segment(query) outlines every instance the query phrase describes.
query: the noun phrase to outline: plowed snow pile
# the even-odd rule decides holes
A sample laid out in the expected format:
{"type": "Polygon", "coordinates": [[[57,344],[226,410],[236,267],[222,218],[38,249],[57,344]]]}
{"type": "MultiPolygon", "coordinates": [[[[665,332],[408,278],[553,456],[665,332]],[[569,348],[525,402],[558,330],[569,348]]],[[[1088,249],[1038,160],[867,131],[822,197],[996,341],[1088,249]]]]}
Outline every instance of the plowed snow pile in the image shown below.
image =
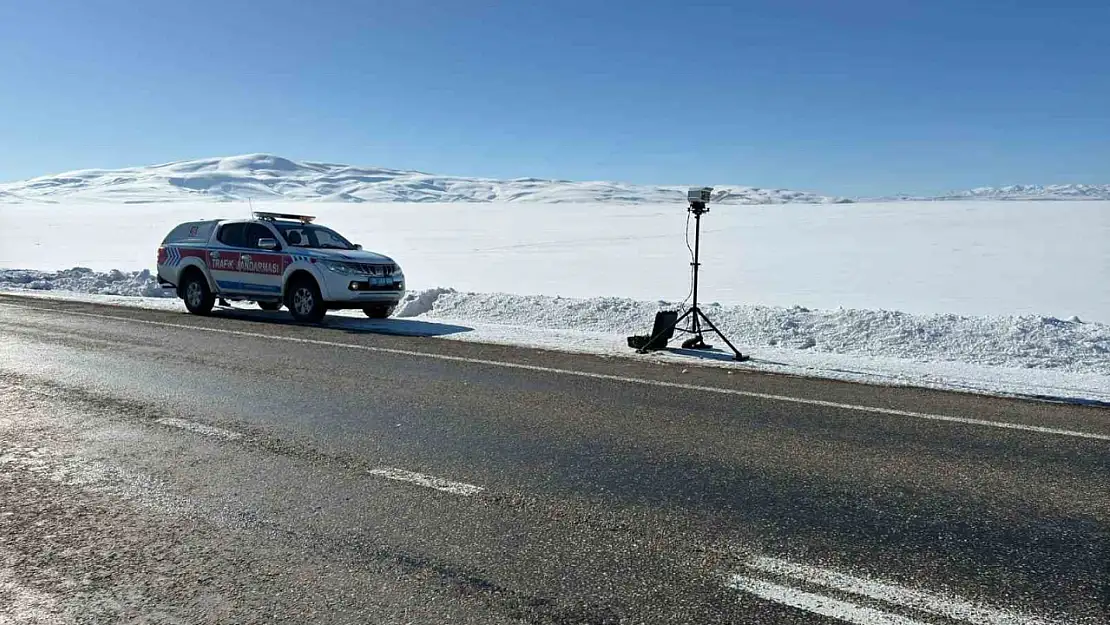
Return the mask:
{"type": "MultiPolygon", "coordinates": [[[[1031,315],[1009,316],[915,315],[894,311],[849,309],[813,310],[800,307],[738,306],[708,305],[705,311],[752,360],[741,367],[848,380],[1091,401],[1110,402],[1110,324],[1031,315]]],[[[332,312],[326,323],[336,327],[604,354],[635,355],[624,343],[626,335],[647,333],[658,310],[680,308],[679,304],[606,297],[584,299],[490,293],[467,293],[440,288],[409,292],[392,320],[368,321],[357,311],[332,312]]],[[[148,272],[98,272],[77,268],[56,272],[0,270],[0,290],[164,310],[184,310],[171,291],[163,292],[148,272]]],[[[680,359],[699,364],[735,366],[723,351],[699,352],[675,350],[654,353],[646,358],[680,359]]],[[[236,307],[255,315],[286,315],[285,311],[264,314],[245,302],[236,307]]],[[[714,335],[708,340],[724,347],[714,335]]]]}
{"type": "MultiPolygon", "coordinates": [[[[708,315],[734,342],[747,347],[775,347],[839,354],[910,359],[918,361],[951,361],[1005,367],[1049,369],[1110,375],[1110,325],[1037,316],[977,317],[954,315],[914,315],[893,311],[871,310],[817,310],[755,306],[710,306],[704,307],[708,315]]],[[[532,328],[594,332],[621,336],[644,333],[651,328],[655,312],[675,305],[616,298],[573,299],[541,296],[460,293],[437,290],[432,306],[423,316],[532,328]]]]}
{"type": "Polygon", "coordinates": [[[77,267],[71,269],[53,272],[29,270],[0,270],[0,289],[19,289],[43,291],[62,291],[78,293],[143,297],[175,297],[173,291],[163,291],[150,270],[126,272],[118,270],[107,272],[95,272],[87,268],[77,267]]]}

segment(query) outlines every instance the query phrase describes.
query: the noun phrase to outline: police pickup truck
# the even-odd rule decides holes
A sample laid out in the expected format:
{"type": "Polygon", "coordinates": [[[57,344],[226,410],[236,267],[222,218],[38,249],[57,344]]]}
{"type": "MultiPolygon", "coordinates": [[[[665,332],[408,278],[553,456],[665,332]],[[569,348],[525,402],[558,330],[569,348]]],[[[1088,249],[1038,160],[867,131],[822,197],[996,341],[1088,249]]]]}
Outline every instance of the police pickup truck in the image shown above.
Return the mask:
{"type": "Polygon", "coordinates": [[[176,227],[166,236],[158,250],[157,263],[158,281],[165,288],[173,288],[191,313],[203,315],[211,311],[217,299],[255,302],[264,310],[279,310],[284,304],[297,321],[319,322],[329,309],[361,309],[371,318],[388,318],[404,293],[404,276],[399,266],[389,257],[363,250],[331,229],[314,224],[311,216],[256,212],[249,220],[215,220],[187,222],[176,227]]]}

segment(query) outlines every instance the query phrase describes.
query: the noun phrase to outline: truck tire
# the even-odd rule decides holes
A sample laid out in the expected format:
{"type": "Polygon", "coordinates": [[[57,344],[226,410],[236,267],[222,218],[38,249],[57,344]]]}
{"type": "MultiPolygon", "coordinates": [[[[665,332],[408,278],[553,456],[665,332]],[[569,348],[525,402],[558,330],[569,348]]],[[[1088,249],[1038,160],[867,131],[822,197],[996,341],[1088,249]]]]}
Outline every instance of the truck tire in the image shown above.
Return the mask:
{"type": "Polygon", "coordinates": [[[377,305],[373,306],[369,306],[362,309],[366,316],[372,319],[385,319],[392,315],[395,309],[395,305],[377,305]]]}
{"type": "Polygon", "coordinates": [[[257,302],[259,308],[265,311],[277,311],[282,307],[282,303],[278,302],[257,302]]]}
{"type": "Polygon", "coordinates": [[[210,313],[215,303],[215,297],[209,288],[207,281],[203,274],[197,270],[190,270],[186,275],[181,285],[181,293],[187,309],[190,313],[198,315],[206,315],[210,313]]]}
{"type": "Polygon", "coordinates": [[[322,320],[327,310],[315,280],[307,277],[297,277],[287,287],[285,303],[294,319],[301,322],[317,323],[322,320]]]}

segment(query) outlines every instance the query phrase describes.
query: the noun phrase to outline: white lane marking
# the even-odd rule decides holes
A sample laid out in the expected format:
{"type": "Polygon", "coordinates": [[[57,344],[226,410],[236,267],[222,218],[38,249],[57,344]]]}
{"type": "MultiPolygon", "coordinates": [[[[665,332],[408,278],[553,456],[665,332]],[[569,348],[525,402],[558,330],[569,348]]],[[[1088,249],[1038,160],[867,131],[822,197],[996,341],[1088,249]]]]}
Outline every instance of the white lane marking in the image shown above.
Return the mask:
{"type": "Polygon", "coordinates": [[[463,496],[469,496],[481,493],[486,489],[482,487],[465,483],[452,481],[425,474],[418,473],[396,468],[385,467],[368,471],[374,475],[388,479],[411,483],[445,492],[463,496]]]}
{"type": "Polygon", "coordinates": [[[156,423],[185,430],[202,435],[229,440],[239,440],[244,436],[241,433],[203,424],[181,419],[173,418],[161,418],[156,420],[156,423]]]}
{"type": "MultiPolygon", "coordinates": [[[[177,418],[163,418],[155,420],[157,423],[194,432],[200,434],[230,440],[237,440],[242,438],[243,434],[229,430],[177,418]]],[[[5,383],[3,387],[15,389],[48,398],[57,398],[58,394],[45,392],[22,385],[5,383]]]]}
{"type": "Polygon", "coordinates": [[[1017,614],[973,603],[958,597],[930,593],[849,575],[828,569],[795,563],[771,557],[756,557],[747,562],[748,567],[766,573],[788,577],[796,580],[866,597],[892,604],[932,613],[950,619],[963,621],[977,625],[1056,625],[1052,622],[1038,617],[1017,614]]]}
{"type": "Polygon", "coordinates": [[[764,599],[824,616],[859,625],[928,625],[927,623],[841,600],[749,577],[735,575],[731,577],[728,585],[732,588],[753,594],[764,599]]]}
{"type": "MultiPolygon", "coordinates": [[[[917,412],[755,392],[590,372],[569,370],[542,366],[390,348],[362,345],[315,339],[271,335],[253,332],[198,326],[66,310],[65,314],[179,329],[200,331],[242,337],[320,346],[344,348],[370,352],[501,367],[505,368],[635,384],[736,396],[881,414],[909,417],[927,420],[990,427],[1105,441],[1110,441],[1110,434],[1101,434],[1022,424],[917,412]]],[[[0,305],[50,313],[59,313],[54,309],[0,303],[0,305]]]]}

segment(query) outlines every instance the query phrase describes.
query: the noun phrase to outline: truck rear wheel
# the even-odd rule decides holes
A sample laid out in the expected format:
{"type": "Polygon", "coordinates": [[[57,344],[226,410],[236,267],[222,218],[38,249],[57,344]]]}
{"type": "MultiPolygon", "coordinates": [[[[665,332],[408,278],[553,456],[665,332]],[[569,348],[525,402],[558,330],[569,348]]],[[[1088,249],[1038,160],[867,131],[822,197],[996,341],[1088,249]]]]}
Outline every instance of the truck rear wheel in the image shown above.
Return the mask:
{"type": "Polygon", "coordinates": [[[290,284],[286,294],[286,306],[295,320],[303,322],[317,323],[322,320],[327,310],[322,299],[318,286],[315,281],[309,278],[303,277],[295,280],[290,284]]]}
{"type": "Polygon", "coordinates": [[[187,274],[181,286],[182,296],[188,311],[193,314],[206,315],[210,313],[215,303],[215,297],[209,288],[205,277],[198,271],[193,270],[187,274]]]}

